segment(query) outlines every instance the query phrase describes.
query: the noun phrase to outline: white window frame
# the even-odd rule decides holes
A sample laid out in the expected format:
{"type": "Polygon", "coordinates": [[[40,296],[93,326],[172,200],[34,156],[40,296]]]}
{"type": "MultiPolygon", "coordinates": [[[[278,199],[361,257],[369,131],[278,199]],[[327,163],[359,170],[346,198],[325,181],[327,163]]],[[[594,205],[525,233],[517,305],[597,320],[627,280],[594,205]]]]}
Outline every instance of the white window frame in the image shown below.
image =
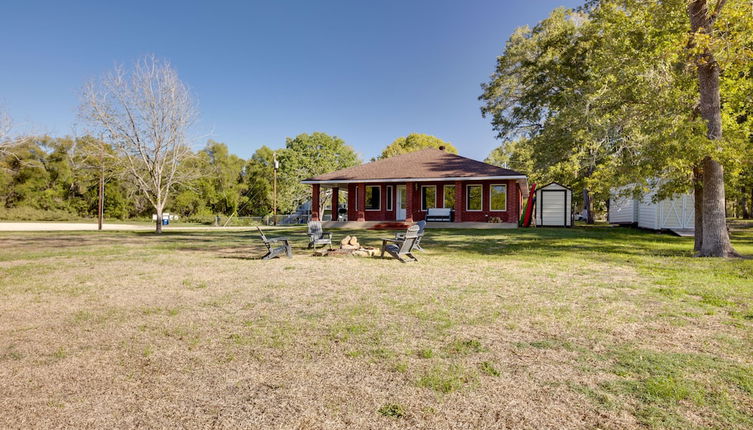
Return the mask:
{"type": "MultiPolygon", "coordinates": [[[[489,187],[489,211],[498,212],[506,212],[507,210],[508,198],[509,197],[507,184],[490,184],[489,187]],[[504,187],[505,201],[505,208],[503,209],[493,209],[491,205],[492,205],[492,191],[494,186],[500,186],[504,187]]],[[[482,205],[483,207],[483,202],[482,205]]]]}
{"type": "Polygon", "coordinates": [[[446,194],[445,192],[448,186],[453,188],[453,193],[456,201],[457,195],[457,190],[455,184],[449,184],[447,185],[443,185],[443,204],[442,208],[447,209],[454,209],[455,205],[448,207],[446,203],[446,194]]]}
{"type": "Polygon", "coordinates": [[[423,189],[430,188],[434,188],[435,194],[434,192],[435,196],[434,208],[436,208],[437,198],[437,186],[435,185],[422,185],[419,190],[420,194],[419,196],[420,198],[421,211],[423,212],[427,212],[429,208],[424,208],[424,202],[423,193],[423,189]]]}
{"type": "Polygon", "coordinates": [[[394,204],[393,200],[395,199],[395,195],[394,186],[390,185],[385,187],[386,205],[386,211],[393,211],[394,209],[394,204]]]}
{"type": "Polygon", "coordinates": [[[381,188],[383,188],[379,185],[368,185],[364,187],[365,191],[365,211],[381,211],[381,196],[382,192],[381,188]],[[371,209],[367,208],[368,203],[366,199],[368,195],[367,190],[370,188],[375,188],[379,190],[379,195],[378,204],[377,208],[373,208],[371,209]]]}
{"type": "Polygon", "coordinates": [[[466,212],[483,212],[483,203],[484,197],[483,188],[483,184],[466,184],[465,189],[465,208],[466,212]],[[470,195],[469,188],[471,187],[481,187],[481,194],[480,192],[481,202],[480,209],[469,209],[469,199],[470,195]]]}

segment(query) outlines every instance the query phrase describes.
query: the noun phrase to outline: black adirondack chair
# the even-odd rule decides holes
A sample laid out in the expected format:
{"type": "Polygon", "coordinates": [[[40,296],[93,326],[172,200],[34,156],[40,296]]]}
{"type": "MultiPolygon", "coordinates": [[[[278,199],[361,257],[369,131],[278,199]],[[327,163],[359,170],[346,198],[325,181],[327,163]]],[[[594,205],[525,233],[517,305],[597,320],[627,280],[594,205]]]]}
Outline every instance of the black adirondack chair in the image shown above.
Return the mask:
{"type": "Polygon", "coordinates": [[[308,248],[312,248],[312,246],[315,250],[317,246],[322,245],[328,245],[330,250],[332,249],[332,233],[323,231],[321,221],[310,221],[308,224],[308,231],[309,241],[308,248]]]}
{"type": "Polygon", "coordinates": [[[257,226],[257,230],[259,231],[261,238],[268,250],[268,253],[262,257],[263,260],[267,260],[278,257],[284,254],[290,259],[292,256],[292,248],[288,238],[283,237],[267,238],[260,227],[257,226]]]}
{"type": "MultiPolygon", "coordinates": [[[[414,246],[414,249],[423,252],[424,250],[421,245],[421,241],[424,236],[426,224],[426,220],[420,220],[415,225],[419,227],[418,232],[418,238],[414,246]]],[[[395,234],[395,240],[402,240],[405,236],[406,233],[400,232],[395,234]]]]}
{"type": "Polygon", "coordinates": [[[404,263],[418,260],[412,253],[419,238],[418,233],[419,229],[419,225],[413,225],[403,234],[402,239],[383,239],[382,244],[380,257],[384,258],[384,253],[387,252],[393,257],[404,263]]]}

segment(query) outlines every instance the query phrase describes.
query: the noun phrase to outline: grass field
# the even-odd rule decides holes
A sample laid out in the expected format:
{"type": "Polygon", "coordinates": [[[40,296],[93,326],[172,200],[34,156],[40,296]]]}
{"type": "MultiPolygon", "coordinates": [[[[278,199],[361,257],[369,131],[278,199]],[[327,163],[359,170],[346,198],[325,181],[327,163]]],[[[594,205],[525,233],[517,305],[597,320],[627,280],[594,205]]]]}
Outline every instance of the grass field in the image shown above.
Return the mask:
{"type": "MultiPolygon", "coordinates": [[[[253,260],[263,252],[253,231],[169,233],[0,233],[0,428],[65,427],[368,428],[753,428],[753,260],[694,259],[691,239],[620,228],[577,228],[566,230],[429,230],[419,264],[402,264],[393,260],[309,256],[302,229],[272,231],[295,239],[295,258],[270,261],[253,260]]],[[[753,227],[734,232],[736,249],[753,256],[753,227]]],[[[362,243],[375,245],[389,232],[335,231],[336,239],[355,232],[362,243]]]]}

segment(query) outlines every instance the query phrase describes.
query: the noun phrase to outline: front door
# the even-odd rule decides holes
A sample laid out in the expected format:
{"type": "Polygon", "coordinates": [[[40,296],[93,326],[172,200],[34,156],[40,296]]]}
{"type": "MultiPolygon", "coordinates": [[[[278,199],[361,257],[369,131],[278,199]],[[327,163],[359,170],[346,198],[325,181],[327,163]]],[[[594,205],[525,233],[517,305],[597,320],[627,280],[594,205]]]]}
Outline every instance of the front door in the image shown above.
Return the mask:
{"type": "Polygon", "coordinates": [[[405,185],[397,185],[397,201],[396,220],[400,221],[404,221],[406,218],[406,189],[405,185]]]}
{"type": "Polygon", "coordinates": [[[567,220],[567,195],[566,190],[541,190],[541,202],[537,202],[541,216],[541,222],[542,226],[560,226],[565,227],[568,225],[567,220]]]}

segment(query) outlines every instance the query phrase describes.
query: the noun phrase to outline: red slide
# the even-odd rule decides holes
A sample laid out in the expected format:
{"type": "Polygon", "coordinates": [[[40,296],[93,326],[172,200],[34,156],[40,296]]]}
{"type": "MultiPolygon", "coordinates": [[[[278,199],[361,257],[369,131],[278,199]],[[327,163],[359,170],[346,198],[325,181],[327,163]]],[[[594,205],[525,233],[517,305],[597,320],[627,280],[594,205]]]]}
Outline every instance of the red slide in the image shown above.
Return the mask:
{"type": "Polygon", "coordinates": [[[535,197],[536,183],[532,183],[525,209],[525,213],[523,223],[523,227],[530,227],[533,213],[533,209],[535,205],[535,197]]]}

